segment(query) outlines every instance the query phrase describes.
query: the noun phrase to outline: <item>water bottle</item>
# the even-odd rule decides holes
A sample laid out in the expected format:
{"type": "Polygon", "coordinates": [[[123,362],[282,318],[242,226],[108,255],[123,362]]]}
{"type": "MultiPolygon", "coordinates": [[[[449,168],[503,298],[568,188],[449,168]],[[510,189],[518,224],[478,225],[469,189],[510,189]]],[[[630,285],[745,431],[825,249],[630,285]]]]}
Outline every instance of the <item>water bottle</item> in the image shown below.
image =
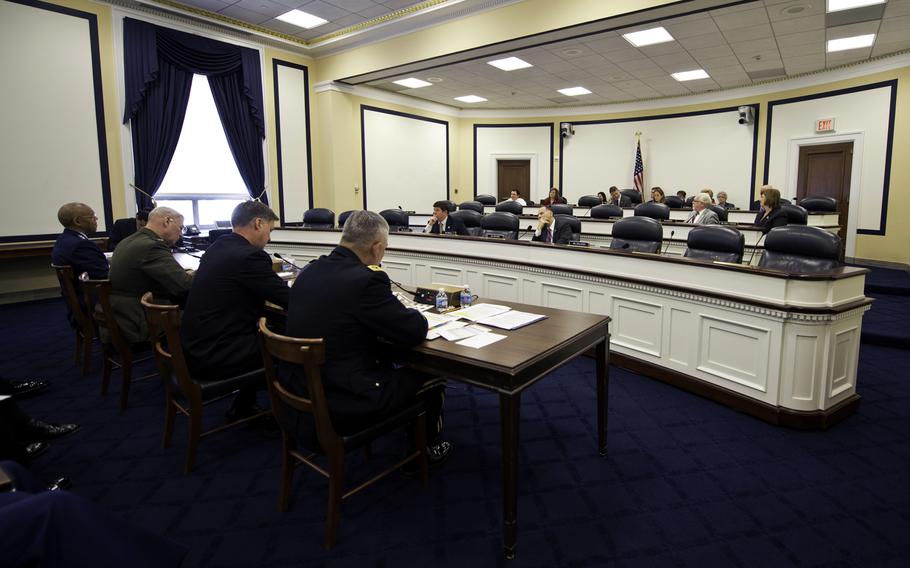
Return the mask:
{"type": "Polygon", "coordinates": [[[437,311],[441,312],[447,309],[448,305],[448,298],[443,288],[440,288],[436,297],[435,306],[437,311]]]}
{"type": "Polygon", "coordinates": [[[472,303],[473,297],[471,293],[467,284],[465,284],[460,294],[460,307],[463,308],[469,307],[472,303]]]}

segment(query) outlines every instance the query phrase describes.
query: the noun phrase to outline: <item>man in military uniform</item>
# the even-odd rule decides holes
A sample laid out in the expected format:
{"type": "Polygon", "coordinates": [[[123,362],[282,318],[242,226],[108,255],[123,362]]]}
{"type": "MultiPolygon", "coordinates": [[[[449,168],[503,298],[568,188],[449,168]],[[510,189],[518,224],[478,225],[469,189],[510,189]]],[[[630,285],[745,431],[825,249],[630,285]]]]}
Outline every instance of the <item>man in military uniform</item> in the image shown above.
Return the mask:
{"type": "MultiPolygon", "coordinates": [[[[346,220],[340,244],[331,253],[308,265],[298,277],[290,293],[287,335],[295,337],[323,338],[325,342],[325,363],[322,370],[325,391],[334,427],[343,435],[363,428],[421,398],[426,404],[430,462],[439,463],[447,456],[452,446],[449,442],[433,442],[441,429],[445,385],[434,377],[406,368],[395,369],[390,363],[380,363],[385,348],[378,340],[379,336],[395,345],[407,347],[419,344],[426,336],[428,325],[421,312],[407,308],[392,294],[389,276],[379,267],[388,243],[389,225],[379,214],[368,211],[356,211],[346,220]]],[[[292,372],[287,380],[290,389],[302,395],[306,394],[305,379],[301,373],[292,372]]]]}

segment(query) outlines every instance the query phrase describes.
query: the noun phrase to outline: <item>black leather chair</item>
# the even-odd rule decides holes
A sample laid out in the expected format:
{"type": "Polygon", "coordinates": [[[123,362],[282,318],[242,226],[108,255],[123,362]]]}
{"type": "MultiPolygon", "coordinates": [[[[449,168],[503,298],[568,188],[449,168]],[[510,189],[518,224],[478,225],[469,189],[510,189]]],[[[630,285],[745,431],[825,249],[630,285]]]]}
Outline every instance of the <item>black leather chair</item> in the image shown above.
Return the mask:
{"type": "Polygon", "coordinates": [[[572,207],[566,204],[555,204],[550,206],[550,208],[554,215],[572,215],[573,211],[572,207]]]}
{"type": "Polygon", "coordinates": [[[791,203],[791,201],[787,199],[781,198],[780,201],[780,205],[790,205],[791,203]]]}
{"type": "Polygon", "coordinates": [[[506,212],[511,213],[515,215],[521,215],[523,211],[523,207],[516,201],[507,200],[496,204],[495,212],[506,212]]]}
{"type": "Polygon", "coordinates": [[[634,189],[624,189],[620,191],[622,195],[629,198],[631,203],[633,206],[637,204],[642,203],[642,194],[638,191],[634,189]]]}
{"type": "Polygon", "coordinates": [[[457,210],[458,208],[455,202],[450,200],[445,200],[446,207],[449,212],[453,212],[457,210]]]}
{"type": "Polygon", "coordinates": [[[324,208],[314,208],[306,211],[303,216],[303,228],[310,228],[329,229],[334,228],[335,220],[335,215],[332,210],[324,208]]]}
{"type": "Polygon", "coordinates": [[[578,207],[594,207],[602,204],[599,196],[594,195],[586,195],[578,198],[578,207]]]}
{"type": "Polygon", "coordinates": [[[474,210],[466,209],[462,209],[449,214],[450,217],[460,219],[464,224],[467,231],[470,236],[480,236],[482,232],[481,223],[483,216],[483,214],[474,210]]]}
{"type": "Polygon", "coordinates": [[[208,239],[209,243],[214,243],[217,239],[221,237],[233,233],[232,229],[228,228],[215,228],[209,230],[208,235],[208,239]]]}
{"type": "Polygon", "coordinates": [[[390,232],[410,231],[409,220],[409,215],[405,211],[398,209],[388,209],[380,212],[380,215],[388,222],[390,232]]]}
{"type": "Polygon", "coordinates": [[[757,266],[795,273],[810,273],[830,270],[840,267],[841,239],[835,234],[820,228],[811,226],[790,225],[771,229],[767,235],[764,245],[764,251],[757,266]]]}
{"type": "Polygon", "coordinates": [[[621,207],[613,204],[602,204],[591,208],[590,213],[590,218],[601,219],[614,218],[616,217],[623,218],[623,211],[621,207]]]}
{"type": "Polygon", "coordinates": [[[669,208],[674,209],[679,209],[683,208],[687,205],[684,200],[676,196],[665,196],[665,203],[669,208]]]}
{"type": "Polygon", "coordinates": [[[668,220],[670,217],[669,207],[665,204],[653,202],[647,202],[635,206],[634,211],[634,216],[649,217],[653,219],[664,220],[668,220]]]}
{"type": "Polygon", "coordinates": [[[497,201],[496,197],[491,195],[485,194],[475,195],[475,201],[479,202],[485,206],[489,206],[496,205],[497,201]]]}
{"type": "Polygon", "coordinates": [[[734,228],[715,225],[701,225],[692,228],[688,233],[687,242],[687,249],[682,256],[691,258],[734,263],[741,263],[744,251],[744,235],[734,228]]]}
{"type": "Polygon", "coordinates": [[[711,205],[710,208],[717,214],[718,218],[721,223],[726,223],[728,220],[728,210],[718,205],[711,205]]]}
{"type": "Polygon", "coordinates": [[[655,219],[648,217],[638,216],[640,217],[626,217],[613,224],[610,248],[639,252],[656,253],[660,251],[663,231],[660,222],[655,219]]]}
{"type": "Polygon", "coordinates": [[[460,210],[468,210],[475,211],[481,214],[485,213],[483,204],[477,201],[467,201],[460,204],[458,208],[460,210]]]}
{"type": "Polygon", "coordinates": [[[485,237],[502,238],[514,240],[518,238],[519,223],[519,219],[518,215],[504,211],[498,211],[483,216],[481,223],[481,236],[485,237]]]}
{"type": "Polygon", "coordinates": [[[788,224],[793,225],[807,225],[808,215],[808,211],[799,205],[785,204],[780,206],[786,214],[788,219],[788,224]]]}
{"type": "Polygon", "coordinates": [[[338,217],[338,226],[339,228],[343,228],[344,224],[349,216],[354,213],[354,210],[349,210],[341,213],[338,217]]]}
{"type": "Polygon", "coordinates": [[[569,223],[572,231],[572,236],[571,240],[576,241],[581,241],[581,221],[573,215],[560,214],[555,216],[557,224],[569,223]]]}
{"type": "Polygon", "coordinates": [[[693,195],[694,196],[689,196],[685,201],[685,206],[690,208],[692,207],[692,203],[694,199],[695,196],[693,195]]]}
{"type": "Polygon", "coordinates": [[[810,213],[821,212],[838,212],[838,203],[836,198],[825,196],[808,196],[798,201],[798,204],[810,213]]]}

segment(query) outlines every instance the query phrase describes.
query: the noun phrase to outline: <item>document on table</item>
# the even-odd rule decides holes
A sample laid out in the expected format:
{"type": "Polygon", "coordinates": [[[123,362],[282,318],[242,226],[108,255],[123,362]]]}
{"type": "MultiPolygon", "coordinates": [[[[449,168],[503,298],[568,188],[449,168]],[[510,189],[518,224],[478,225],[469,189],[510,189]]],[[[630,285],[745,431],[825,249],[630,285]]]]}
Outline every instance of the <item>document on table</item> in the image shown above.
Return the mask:
{"type": "Polygon", "coordinates": [[[456,318],[467,319],[475,322],[485,318],[487,318],[512,310],[507,306],[481,303],[462,309],[450,312],[449,315],[456,318]]]}
{"type": "Polygon", "coordinates": [[[449,316],[426,311],[423,312],[423,316],[427,319],[429,328],[433,328],[457,321],[457,319],[449,316]]]}
{"type": "Polygon", "coordinates": [[[548,317],[544,315],[522,312],[511,310],[511,311],[485,318],[478,321],[481,324],[507,330],[513,330],[548,317]]]}
{"type": "Polygon", "coordinates": [[[491,329],[477,325],[465,325],[459,327],[440,330],[440,335],[448,341],[458,341],[483,333],[489,332],[491,329]]]}
{"type": "Polygon", "coordinates": [[[507,336],[490,332],[488,333],[481,333],[457,342],[456,344],[467,347],[471,347],[477,349],[487,346],[506,338],[507,336]]]}
{"type": "MultiPolygon", "coordinates": [[[[468,323],[458,321],[453,318],[448,318],[450,321],[442,325],[428,330],[426,337],[426,339],[431,340],[435,339],[443,335],[443,332],[454,330],[466,326],[468,323]]],[[[439,316],[443,318],[447,316],[439,316]]]]}

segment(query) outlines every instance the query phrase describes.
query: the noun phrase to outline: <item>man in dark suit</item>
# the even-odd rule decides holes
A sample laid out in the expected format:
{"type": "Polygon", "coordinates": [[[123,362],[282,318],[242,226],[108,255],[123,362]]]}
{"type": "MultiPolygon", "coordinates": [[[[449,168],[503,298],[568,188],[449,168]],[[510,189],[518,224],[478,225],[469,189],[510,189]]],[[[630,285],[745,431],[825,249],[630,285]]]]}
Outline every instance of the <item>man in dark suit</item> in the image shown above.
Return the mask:
{"type": "Polygon", "coordinates": [[[117,245],[123,240],[134,233],[139,229],[145,227],[148,221],[149,209],[142,209],[137,212],[135,218],[128,218],[116,220],[110,231],[108,243],[108,251],[114,251],[117,245]]]}
{"type": "Polygon", "coordinates": [[[557,244],[568,244],[572,239],[572,232],[571,227],[567,222],[558,223],[549,207],[541,207],[538,213],[539,222],[532,239],[534,241],[557,244]]]}
{"type": "MultiPolygon", "coordinates": [[[[427,332],[427,321],[420,312],[407,308],[392,294],[389,276],[379,267],[388,243],[388,224],[380,215],[369,211],[356,211],[346,220],[340,243],[329,255],[321,257],[301,271],[291,291],[286,334],[295,337],[324,338],[326,350],[322,376],[333,425],[343,435],[363,428],[421,398],[426,404],[430,462],[438,463],[447,456],[452,446],[447,442],[432,442],[442,428],[443,382],[429,375],[405,368],[395,369],[383,354],[388,352],[388,343],[379,343],[379,337],[394,345],[409,347],[423,342],[427,332]]],[[[291,391],[306,396],[306,382],[301,373],[291,371],[285,379],[291,391]]],[[[297,425],[299,439],[308,439],[306,420],[300,419],[297,425]]]]}
{"type": "Polygon", "coordinates": [[[454,233],[460,235],[468,235],[468,232],[463,222],[459,218],[450,217],[446,201],[436,201],[433,206],[433,214],[428,221],[424,231],[425,233],[436,234],[454,233]]]}
{"type": "Polygon", "coordinates": [[[96,231],[98,219],[91,207],[83,203],[67,203],[58,210],[58,220],[65,229],[57,238],[52,253],[52,262],[56,265],[67,265],[72,267],[76,277],[86,271],[91,279],[103,279],[107,277],[109,267],[108,262],[99,246],[89,239],[87,235],[96,231]]]}
{"type": "MultiPolygon", "coordinates": [[[[235,207],[231,217],[233,232],[218,239],[207,249],[196,272],[182,319],[181,338],[188,365],[192,374],[206,380],[224,379],[262,368],[263,362],[257,335],[257,323],[267,301],[286,308],[288,304],[289,289],[286,283],[273,271],[270,257],[264,250],[278,216],[266,205],[257,201],[246,201],[235,207]]],[[[228,420],[233,421],[258,413],[256,391],[266,387],[264,380],[258,389],[242,387],[228,413],[228,420]]]]}
{"type": "Polygon", "coordinates": [[[615,186],[610,187],[610,199],[609,203],[622,207],[632,207],[631,199],[629,197],[622,195],[621,191],[615,186]]]}

